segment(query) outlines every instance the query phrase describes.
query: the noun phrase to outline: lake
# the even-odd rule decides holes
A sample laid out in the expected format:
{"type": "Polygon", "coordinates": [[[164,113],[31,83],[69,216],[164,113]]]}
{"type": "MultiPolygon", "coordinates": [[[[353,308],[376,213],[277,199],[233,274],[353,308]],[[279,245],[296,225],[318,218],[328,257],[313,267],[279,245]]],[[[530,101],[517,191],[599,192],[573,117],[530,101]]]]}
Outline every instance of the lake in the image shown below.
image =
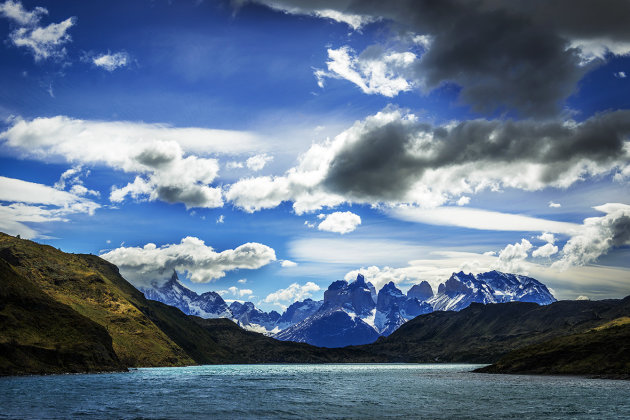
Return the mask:
{"type": "Polygon", "coordinates": [[[359,364],[330,365],[222,365],[175,368],[144,368],[125,373],[39,376],[0,378],[0,418],[160,418],[171,419],[194,418],[372,418],[386,417],[451,419],[525,418],[578,419],[630,418],[630,383],[626,381],[588,379],[576,377],[556,377],[478,374],[470,372],[477,365],[359,364]]]}

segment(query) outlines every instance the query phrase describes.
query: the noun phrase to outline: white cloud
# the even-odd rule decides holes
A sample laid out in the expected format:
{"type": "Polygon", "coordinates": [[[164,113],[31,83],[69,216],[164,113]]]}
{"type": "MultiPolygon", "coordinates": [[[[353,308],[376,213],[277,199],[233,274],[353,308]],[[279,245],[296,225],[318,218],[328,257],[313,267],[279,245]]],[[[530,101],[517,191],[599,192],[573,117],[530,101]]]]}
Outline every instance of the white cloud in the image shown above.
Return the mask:
{"type": "Polygon", "coordinates": [[[36,61],[51,58],[61,58],[66,55],[66,51],[63,45],[71,41],[71,37],[67,32],[76,22],[76,18],[72,17],[58,23],[53,23],[43,27],[23,27],[16,30],[10,34],[10,38],[15,46],[30,49],[36,61]]]}
{"type": "Polygon", "coordinates": [[[361,220],[360,216],[348,211],[344,212],[335,212],[327,215],[321,214],[317,217],[324,220],[319,223],[318,228],[319,230],[345,234],[354,231],[357,226],[361,224],[361,220]]]}
{"type": "Polygon", "coordinates": [[[569,239],[562,249],[562,258],[551,266],[558,269],[566,269],[571,266],[579,266],[588,264],[593,262],[613,248],[630,245],[630,205],[618,203],[608,203],[603,205],[594,207],[595,210],[605,213],[605,216],[588,218],[584,220],[584,224],[580,232],[569,239]]]}
{"type": "Polygon", "coordinates": [[[235,161],[230,161],[226,164],[226,168],[229,169],[237,169],[245,167],[243,166],[245,165],[241,162],[235,161]]]}
{"type": "Polygon", "coordinates": [[[586,300],[590,300],[587,296],[583,295],[581,295],[577,297],[576,300],[581,301],[586,300]]]}
{"type": "Polygon", "coordinates": [[[561,206],[561,204],[559,203],[555,203],[557,202],[550,201],[548,204],[549,207],[552,208],[560,208],[561,206]]]}
{"type": "Polygon", "coordinates": [[[455,226],[481,230],[504,231],[542,231],[567,234],[577,233],[581,225],[572,223],[555,221],[522,215],[505,213],[471,208],[449,207],[441,207],[426,209],[409,206],[399,206],[386,211],[390,216],[407,221],[443,226],[455,226]]]}
{"type": "Polygon", "coordinates": [[[247,279],[243,278],[245,279],[240,279],[239,278],[238,283],[243,284],[247,283],[247,279]]]}
{"type": "Polygon", "coordinates": [[[360,265],[373,264],[379,265],[394,264],[402,265],[409,261],[421,258],[434,249],[430,246],[422,246],[415,243],[401,241],[380,239],[356,239],[348,237],[336,237],[334,238],[301,238],[289,242],[290,255],[294,258],[303,261],[308,261],[319,265],[332,264],[351,265],[356,266],[360,265]]]}
{"type": "Polygon", "coordinates": [[[113,54],[109,53],[96,56],[92,58],[92,63],[98,67],[100,67],[110,72],[114,71],[118,68],[127,66],[131,62],[129,54],[125,52],[117,52],[113,54]]]}
{"type": "Polygon", "coordinates": [[[614,73],[614,75],[617,78],[626,78],[627,76],[627,75],[624,71],[621,71],[614,73]]]}
{"type": "Polygon", "coordinates": [[[81,165],[78,165],[70,168],[62,173],[58,181],[54,185],[55,189],[64,190],[68,187],[70,187],[69,192],[78,196],[82,196],[91,195],[95,197],[100,197],[100,192],[89,189],[83,185],[82,177],[86,177],[90,174],[90,170],[84,171],[81,165]]]}
{"type": "Polygon", "coordinates": [[[117,265],[126,279],[137,285],[149,284],[153,281],[160,282],[167,280],[170,276],[173,270],[186,272],[189,279],[194,282],[203,283],[224,277],[227,271],[231,271],[239,269],[258,269],[276,260],[275,251],[271,248],[265,245],[257,243],[247,243],[232,249],[216,252],[212,247],[205,245],[204,241],[195,237],[186,237],[178,244],[168,244],[158,247],[151,242],[141,247],[120,247],[101,255],[101,257],[117,265]]]}
{"type": "Polygon", "coordinates": [[[272,293],[265,297],[264,302],[269,303],[276,304],[283,307],[282,303],[291,303],[302,300],[312,296],[312,293],[321,290],[319,286],[312,282],[308,282],[303,285],[297,283],[293,283],[284,289],[280,289],[272,293]]]}
{"type": "Polygon", "coordinates": [[[230,286],[227,290],[221,290],[217,292],[219,294],[223,296],[224,295],[230,294],[234,296],[239,297],[251,296],[254,292],[250,289],[240,289],[234,286],[230,286]]]}
{"type": "Polygon", "coordinates": [[[261,170],[265,167],[267,163],[273,160],[273,156],[270,156],[266,154],[259,154],[246,159],[246,165],[250,170],[257,171],[261,170]]]}
{"type": "Polygon", "coordinates": [[[298,264],[292,261],[288,260],[281,260],[281,266],[284,268],[296,267],[298,264]]]}
{"type": "Polygon", "coordinates": [[[32,11],[28,11],[25,9],[20,1],[7,0],[3,3],[0,3],[0,14],[4,15],[5,17],[13,20],[17,23],[23,26],[29,26],[36,25],[40,20],[42,16],[48,14],[48,9],[41,7],[35,7],[32,11]]]}
{"type": "Polygon", "coordinates": [[[10,234],[19,234],[27,238],[41,237],[38,231],[24,224],[26,223],[43,223],[55,221],[68,221],[67,216],[73,214],[85,213],[91,215],[99,208],[99,204],[71,192],[63,191],[41,184],[0,176],[0,202],[6,202],[10,204],[0,204],[0,230],[10,234]]]}
{"type": "Polygon", "coordinates": [[[520,243],[509,244],[502,250],[499,253],[498,259],[495,266],[499,270],[511,273],[527,273],[522,263],[528,258],[529,252],[533,246],[527,239],[522,239],[520,243]]]}
{"type": "Polygon", "coordinates": [[[217,159],[198,156],[194,153],[205,155],[220,153],[239,153],[248,148],[256,148],[258,144],[257,138],[250,133],[196,128],[176,128],[161,124],[150,124],[126,122],[110,122],[79,120],[61,116],[49,118],[39,118],[29,121],[18,118],[12,121],[12,125],[0,135],[0,140],[6,140],[6,146],[16,149],[26,156],[46,161],[60,157],[75,164],[92,165],[103,165],[137,175],[133,181],[127,185],[113,188],[110,198],[113,202],[121,202],[128,196],[135,199],[160,200],[168,202],[182,202],[188,207],[219,207],[223,205],[221,189],[210,185],[218,175],[219,166],[217,159]]]}
{"type": "Polygon", "coordinates": [[[553,245],[554,244],[556,240],[555,236],[551,233],[547,232],[545,232],[543,233],[536,238],[539,239],[553,245]]]}
{"type": "Polygon", "coordinates": [[[463,196],[459,198],[456,203],[459,206],[464,206],[470,203],[470,197],[466,196],[463,196]]]}
{"type": "Polygon", "coordinates": [[[369,47],[357,57],[350,47],[344,46],[338,49],[328,49],[329,61],[326,62],[328,70],[316,70],[315,73],[320,87],[324,87],[324,78],[346,79],[356,85],[366,94],[379,94],[389,97],[395,96],[399,93],[412,89],[413,84],[407,80],[402,75],[413,65],[417,58],[415,54],[408,52],[399,52],[385,51],[379,46],[369,47]]]}
{"type": "Polygon", "coordinates": [[[540,247],[539,247],[532,252],[532,256],[535,257],[547,258],[551,256],[556,254],[558,251],[558,247],[552,244],[552,243],[548,243],[544,245],[540,247]]]}
{"type": "Polygon", "coordinates": [[[224,215],[220,215],[216,220],[216,223],[218,224],[222,224],[225,222],[225,218],[224,215]]]}

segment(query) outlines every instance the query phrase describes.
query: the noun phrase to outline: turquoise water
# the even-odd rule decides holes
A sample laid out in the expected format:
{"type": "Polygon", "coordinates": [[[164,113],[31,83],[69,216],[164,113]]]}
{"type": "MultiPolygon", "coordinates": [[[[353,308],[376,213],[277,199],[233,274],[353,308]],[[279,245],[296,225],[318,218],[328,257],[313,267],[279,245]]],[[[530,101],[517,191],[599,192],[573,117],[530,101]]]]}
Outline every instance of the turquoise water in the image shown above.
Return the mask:
{"type": "Polygon", "coordinates": [[[80,375],[61,375],[0,378],[0,418],[163,418],[167,419],[204,418],[379,418],[386,417],[443,419],[534,418],[611,419],[630,418],[630,383],[626,381],[600,380],[571,377],[511,376],[470,373],[475,365],[365,365],[234,365],[139,369],[127,373],[80,375]]]}

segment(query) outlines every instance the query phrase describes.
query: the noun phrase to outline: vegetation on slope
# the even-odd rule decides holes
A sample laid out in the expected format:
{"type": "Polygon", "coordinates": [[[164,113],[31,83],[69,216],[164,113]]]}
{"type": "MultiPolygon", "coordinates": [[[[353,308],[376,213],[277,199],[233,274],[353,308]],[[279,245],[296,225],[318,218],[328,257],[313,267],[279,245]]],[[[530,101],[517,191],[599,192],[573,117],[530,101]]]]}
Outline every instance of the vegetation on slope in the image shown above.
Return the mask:
{"type": "Polygon", "coordinates": [[[517,349],[507,354],[497,362],[489,366],[477,370],[478,372],[493,373],[512,373],[600,375],[630,378],[630,318],[622,317],[585,332],[556,338],[542,343],[517,349]]]}
{"type": "Polygon", "coordinates": [[[558,337],[584,332],[616,318],[630,314],[630,297],[622,300],[582,301],[561,301],[545,306],[529,303],[516,302],[497,304],[474,304],[459,312],[436,312],[418,317],[401,326],[398,330],[388,337],[379,339],[373,344],[360,347],[370,352],[401,362],[450,362],[493,363],[509,352],[518,348],[538,343],[558,337]]]}
{"type": "Polygon", "coordinates": [[[112,340],[105,328],[78,313],[66,305],[56,302],[29,280],[15,272],[8,263],[0,258],[0,374],[85,372],[123,370],[124,366],[119,360],[112,346],[112,340]]]}

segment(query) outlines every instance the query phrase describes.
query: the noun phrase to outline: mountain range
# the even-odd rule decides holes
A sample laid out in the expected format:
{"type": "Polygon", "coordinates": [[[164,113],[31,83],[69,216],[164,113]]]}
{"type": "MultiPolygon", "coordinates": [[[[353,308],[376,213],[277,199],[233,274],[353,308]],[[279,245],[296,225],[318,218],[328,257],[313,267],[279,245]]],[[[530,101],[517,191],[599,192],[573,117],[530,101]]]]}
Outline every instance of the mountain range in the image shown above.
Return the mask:
{"type": "Polygon", "coordinates": [[[451,310],[458,311],[467,307],[472,303],[532,302],[542,305],[550,304],[556,300],[545,285],[530,277],[492,271],[475,275],[461,272],[453,274],[445,283],[441,284],[435,294],[428,282],[424,281],[411,287],[406,295],[392,282],[387,283],[377,292],[374,286],[359,273],[355,281],[349,283],[343,280],[333,282],[325,292],[323,301],[306,300],[293,303],[282,315],[275,311],[267,313],[259,309],[251,302],[234,302],[229,305],[216,292],[207,292],[200,295],[183,286],[175,271],[170,280],[160,286],[154,283],[150,288],[141,288],[146,297],[181,309],[184,313],[205,318],[230,318],[246,329],[267,334],[279,340],[301,342],[323,347],[339,347],[372,343],[380,336],[388,336],[408,321],[420,315],[436,311],[451,310]]]}
{"type": "MultiPolygon", "coordinates": [[[[416,316],[388,336],[381,336],[374,343],[342,348],[327,348],[280,340],[245,330],[229,319],[204,318],[185,314],[179,309],[147,298],[120,275],[117,267],[93,255],[64,253],[54,248],[0,233],[0,375],[82,372],[118,371],[131,367],[174,366],[198,364],[252,363],[431,362],[491,363],[483,372],[593,374],[629,378],[630,373],[630,297],[597,301],[561,301],[543,305],[533,302],[473,303],[459,311],[436,311],[416,316]]],[[[360,277],[356,282],[334,282],[321,305],[309,300],[291,305],[279,319],[298,320],[296,326],[312,317],[357,321],[370,316],[371,311],[391,297],[403,301],[391,285],[374,295],[369,283],[360,277]],[[315,306],[321,307],[314,314],[304,317],[315,306]],[[377,303],[372,310],[368,295],[377,303]]],[[[405,298],[429,300],[427,287],[419,285],[408,292],[405,298]]],[[[533,296],[517,287],[519,296],[533,296]]]]}

